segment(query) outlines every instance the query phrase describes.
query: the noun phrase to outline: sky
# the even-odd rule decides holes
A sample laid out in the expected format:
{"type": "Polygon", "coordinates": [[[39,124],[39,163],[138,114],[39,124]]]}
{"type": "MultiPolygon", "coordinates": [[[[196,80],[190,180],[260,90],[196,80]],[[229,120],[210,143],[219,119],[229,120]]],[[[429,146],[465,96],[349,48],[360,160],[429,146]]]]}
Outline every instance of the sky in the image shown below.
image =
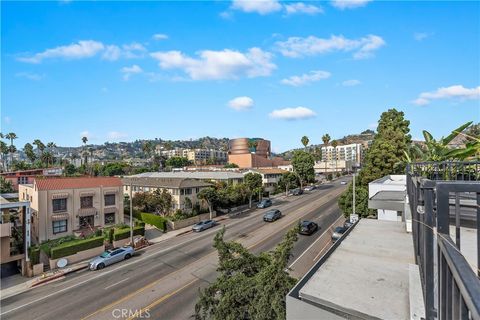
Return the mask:
{"type": "Polygon", "coordinates": [[[19,138],[15,142],[18,148],[36,139],[62,146],[79,146],[84,135],[94,144],[142,139],[194,139],[202,137],[260,137],[271,140],[274,153],[301,146],[300,138],[306,134],[312,144],[321,143],[322,134],[329,133],[333,139],[375,128],[381,113],[393,107],[406,113],[413,139],[422,139],[422,130],[427,130],[439,139],[468,120],[480,122],[480,3],[476,1],[464,2],[407,2],[352,0],[292,2],[270,0],[254,1],[237,0],[231,1],[158,2],[64,1],[52,2],[1,2],[1,133],[15,132],[19,138]]]}

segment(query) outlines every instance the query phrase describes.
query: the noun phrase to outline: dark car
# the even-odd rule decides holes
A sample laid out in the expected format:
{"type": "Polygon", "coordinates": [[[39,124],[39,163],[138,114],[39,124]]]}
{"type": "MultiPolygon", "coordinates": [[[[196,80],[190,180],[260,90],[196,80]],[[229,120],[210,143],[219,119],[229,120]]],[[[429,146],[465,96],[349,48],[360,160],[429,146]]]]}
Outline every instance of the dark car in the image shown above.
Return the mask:
{"type": "Polygon", "coordinates": [[[269,199],[264,199],[257,204],[257,208],[266,208],[271,206],[272,205],[272,201],[269,199]]]}
{"type": "Polygon", "coordinates": [[[318,224],[314,222],[310,221],[302,221],[300,224],[300,228],[299,233],[303,235],[310,235],[314,233],[314,232],[318,230],[318,224]]]}
{"type": "Polygon", "coordinates": [[[267,222],[272,222],[277,220],[281,218],[282,214],[281,214],[280,210],[276,209],[272,210],[267,211],[263,217],[263,220],[267,222]]]}
{"type": "Polygon", "coordinates": [[[334,241],[338,240],[345,232],[349,228],[347,228],[343,226],[339,226],[335,228],[331,238],[332,238],[333,242],[334,241]]]}
{"type": "Polygon", "coordinates": [[[297,196],[303,194],[303,190],[299,188],[295,188],[297,189],[294,189],[290,191],[290,195],[297,196]]]}

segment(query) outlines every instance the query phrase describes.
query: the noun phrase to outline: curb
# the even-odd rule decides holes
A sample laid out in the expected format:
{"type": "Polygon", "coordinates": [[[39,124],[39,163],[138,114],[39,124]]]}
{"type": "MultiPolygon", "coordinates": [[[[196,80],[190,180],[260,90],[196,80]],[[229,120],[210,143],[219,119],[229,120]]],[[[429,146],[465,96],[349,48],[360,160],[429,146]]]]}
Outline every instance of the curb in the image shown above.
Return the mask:
{"type": "Polygon", "coordinates": [[[79,270],[85,269],[88,267],[88,263],[84,264],[86,265],[81,265],[74,267],[67,269],[69,270],[60,271],[57,273],[49,277],[47,277],[36,282],[31,284],[30,288],[36,287],[36,286],[47,283],[50,281],[54,280],[71,273],[75,272],[79,270]]]}

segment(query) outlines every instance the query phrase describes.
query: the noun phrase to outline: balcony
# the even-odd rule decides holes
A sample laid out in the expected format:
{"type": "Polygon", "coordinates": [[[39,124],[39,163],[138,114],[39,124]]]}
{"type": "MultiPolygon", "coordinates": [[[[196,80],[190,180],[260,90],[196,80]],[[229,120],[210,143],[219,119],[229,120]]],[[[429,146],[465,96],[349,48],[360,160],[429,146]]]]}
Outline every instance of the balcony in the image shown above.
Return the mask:
{"type": "Polygon", "coordinates": [[[11,235],[12,223],[4,223],[0,224],[0,237],[10,237],[11,235]]]}

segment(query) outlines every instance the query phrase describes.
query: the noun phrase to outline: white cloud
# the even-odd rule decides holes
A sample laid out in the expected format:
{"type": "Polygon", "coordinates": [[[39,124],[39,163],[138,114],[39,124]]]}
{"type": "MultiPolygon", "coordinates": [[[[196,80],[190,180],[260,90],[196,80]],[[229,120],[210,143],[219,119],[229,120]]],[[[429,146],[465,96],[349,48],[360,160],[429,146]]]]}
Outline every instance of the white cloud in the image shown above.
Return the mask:
{"type": "Polygon", "coordinates": [[[179,51],[155,52],[150,55],[159,61],[159,66],[163,69],[179,69],[186,73],[191,79],[196,80],[229,79],[236,79],[245,76],[250,78],[270,75],[273,70],[276,69],[276,65],[271,61],[272,55],[258,48],[251,48],[245,53],[228,49],[220,51],[205,50],[197,53],[198,58],[192,58],[179,51]]]}
{"type": "Polygon", "coordinates": [[[362,83],[360,81],[355,79],[350,79],[352,80],[347,80],[342,82],[342,86],[350,87],[352,86],[356,86],[362,83]]]}
{"type": "Polygon", "coordinates": [[[254,103],[253,99],[247,96],[241,96],[233,99],[228,102],[228,106],[233,109],[239,111],[244,111],[249,109],[253,107],[254,103]]]}
{"type": "Polygon", "coordinates": [[[45,76],[46,75],[33,73],[27,72],[20,72],[15,74],[15,76],[19,78],[24,78],[29,80],[36,81],[42,80],[45,76]]]}
{"type": "Polygon", "coordinates": [[[110,131],[107,136],[109,140],[116,140],[128,137],[128,134],[122,132],[114,131],[110,131]]]}
{"type": "Polygon", "coordinates": [[[353,57],[356,59],[360,59],[372,57],[374,51],[385,45],[385,41],[380,36],[374,35],[370,35],[357,39],[348,39],[341,35],[337,36],[333,35],[328,38],[318,38],[314,36],[310,36],[306,38],[298,37],[291,37],[283,42],[277,42],[277,45],[281,53],[285,56],[295,58],[327,53],[337,51],[349,52],[354,51],[353,57]]]}
{"type": "Polygon", "coordinates": [[[414,39],[417,41],[422,41],[427,38],[431,36],[432,34],[433,33],[421,32],[415,32],[413,35],[414,39]]]}
{"type": "Polygon", "coordinates": [[[124,67],[120,70],[124,75],[123,74],[123,79],[126,81],[128,81],[131,75],[136,74],[142,73],[144,71],[137,65],[133,65],[130,67],[124,67]]]}
{"type": "Polygon", "coordinates": [[[303,3],[304,2],[298,2],[296,3],[288,4],[284,6],[285,9],[287,14],[293,14],[302,13],[306,14],[313,15],[324,12],[322,8],[321,7],[303,3]]]}
{"type": "Polygon", "coordinates": [[[165,40],[169,38],[168,35],[164,34],[157,33],[159,34],[155,34],[151,37],[155,40],[165,40]]]}
{"type": "Polygon", "coordinates": [[[254,12],[263,15],[282,10],[282,6],[278,0],[233,0],[231,8],[234,9],[249,13],[254,12]]]}
{"type": "Polygon", "coordinates": [[[462,85],[454,85],[449,87],[442,87],[434,91],[426,92],[421,93],[418,98],[412,102],[418,105],[425,105],[430,104],[432,100],[445,99],[454,99],[462,101],[465,100],[469,100],[480,99],[480,86],[472,88],[466,88],[462,85]]]}
{"type": "Polygon", "coordinates": [[[122,53],[121,49],[118,46],[114,45],[107,45],[104,52],[103,51],[102,57],[103,59],[111,61],[115,61],[119,59],[122,53]]]}
{"type": "Polygon", "coordinates": [[[30,57],[19,57],[18,60],[23,62],[32,63],[39,63],[46,59],[52,58],[75,59],[79,59],[92,57],[101,51],[106,47],[100,42],[91,40],[82,40],[77,43],[73,43],[69,45],[56,47],[51,49],[48,49],[42,52],[37,53],[30,57]]]}
{"type": "Polygon", "coordinates": [[[326,71],[317,70],[315,71],[310,71],[309,73],[300,75],[301,76],[293,76],[281,80],[281,83],[288,85],[295,86],[301,86],[311,82],[319,81],[320,80],[329,78],[331,75],[331,73],[326,71]]]}
{"type": "Polygon", "coordinates": [[[352,9],[365,6],[367,3],[373,1],[371,0],[331,0],[331,5],[338,9],[342,10],[347,9],[352,9]]]}
{"type": "Polygon", "coordinates": [[[270,117],[275,119],[294,120],[308,119],[316,116],[316,113],[312,110],[308,108],[304,107],[296,107],[292,108],[289,108],[279,109],[272,111],[269,115],[270,117]]]}

